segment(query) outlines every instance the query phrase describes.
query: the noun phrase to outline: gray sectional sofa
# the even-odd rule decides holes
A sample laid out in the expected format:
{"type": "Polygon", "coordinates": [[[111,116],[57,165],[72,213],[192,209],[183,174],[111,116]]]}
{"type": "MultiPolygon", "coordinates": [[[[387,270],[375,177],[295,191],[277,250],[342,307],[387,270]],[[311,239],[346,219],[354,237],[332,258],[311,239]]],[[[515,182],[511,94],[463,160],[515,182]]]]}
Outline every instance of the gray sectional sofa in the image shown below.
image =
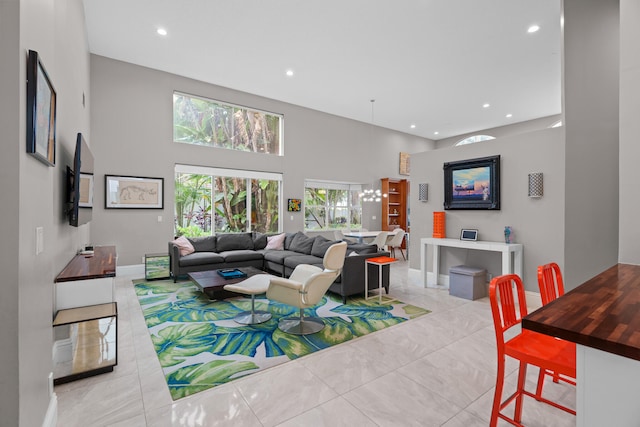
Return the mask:
{"type": "MultiPolygon", "coordinates": [[[[181,276],[191,272],[228,268],[246,267],[251,266],[282,277],[289,277],[298,264],[311,264],[322,268],[324,254],[330,245],[337,243],[321,236],[309,237],[302,232],[286,233],[283,250],[266,249],[268,236],[261,233],[254,232],[250,233],[228,233],[196,238],[188,238],[196,252],[181,257],[179,249],[175,244],[169,242],[171,274],[175,281],[181,276]]],[[[348,296],[364,293],[364,279],[365,259],[389,254],[385,252],[379,252],[376,246],[364,244],[349,244],[342,272],[329,290],[340,295],[345,303],[348,296]]],[[[369,289],[378,288],[378,273],[377,266],[369,266],[369,289]]],[[[389,273],[389,265],[383,268],[383,284],[388,293],[389,273]]]]}

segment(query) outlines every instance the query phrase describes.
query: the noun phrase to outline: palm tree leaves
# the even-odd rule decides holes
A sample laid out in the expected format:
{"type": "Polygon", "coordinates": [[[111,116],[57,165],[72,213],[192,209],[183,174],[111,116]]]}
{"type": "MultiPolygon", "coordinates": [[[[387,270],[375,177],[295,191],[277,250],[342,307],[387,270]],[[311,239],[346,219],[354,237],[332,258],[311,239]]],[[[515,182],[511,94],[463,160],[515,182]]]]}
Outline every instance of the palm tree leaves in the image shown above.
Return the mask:
{"type": "Polygon", "coordinates": [[[220,301],[210,301],[190,282],[153,281],[136,283],[135,288],[159,360],[163,368],[170,391],[174,400],[286,361],[295,359],[317,351],[405,321],[430,311],[396,301],[379,304],[376,300],[350,299],[348,304],[342,304],[340,297],[328,293],[318,305],[304,310],[305,316],[321,316],[326,326],[319,333],[303,336],[290,335],[276,328],[281,318],[298,316],[299,310],[288,305],[266,300],[263,296],[256,299],[256,308],[269,311],[273,316],[271,320],[257,325],[240,325],[232,320],[240,312],[250,310],[251,303],[249,298],[238,298],[220,301]],[[393,313],[406,313],[399,316],[393,313]]]}

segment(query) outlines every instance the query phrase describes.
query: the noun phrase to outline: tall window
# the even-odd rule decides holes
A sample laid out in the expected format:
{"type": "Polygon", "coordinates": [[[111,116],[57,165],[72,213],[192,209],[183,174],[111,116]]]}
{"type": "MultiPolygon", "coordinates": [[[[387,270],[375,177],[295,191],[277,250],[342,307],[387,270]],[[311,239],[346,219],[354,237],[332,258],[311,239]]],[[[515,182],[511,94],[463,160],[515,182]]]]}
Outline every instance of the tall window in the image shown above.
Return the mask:
{"type": "Polygon", "coordinates": [[[346,228],[359,228],[362,223],[362,209],[359,194],[361,190],[361,185],[346,184],[329,182],[315,181],[305,181],[305,230],[335,229],[346,228]]]}
{"type": "Polygon", "coordinates": [[[173,98],[174,123],[173,125],[175,142],[203,145],[242,151],[282,155],[282,115],[264,112],[208,99],[175,92],[173,98]]]}
{"type": "Polygon", "coordinates": [[[280,198],[282,174],[177,165],[175,169],[175,234],[191,237],[209,235],[219,232],[234,232],[257,231],[268,233],[280,231],[280,198]]]}
{"type": "Polygon", "coordinates": [[[485,141],[495,139],[495,137],[488,135],[473,135],[462,140],[455,144],[455,146],[467,145],[468,144],[485,141]]]}

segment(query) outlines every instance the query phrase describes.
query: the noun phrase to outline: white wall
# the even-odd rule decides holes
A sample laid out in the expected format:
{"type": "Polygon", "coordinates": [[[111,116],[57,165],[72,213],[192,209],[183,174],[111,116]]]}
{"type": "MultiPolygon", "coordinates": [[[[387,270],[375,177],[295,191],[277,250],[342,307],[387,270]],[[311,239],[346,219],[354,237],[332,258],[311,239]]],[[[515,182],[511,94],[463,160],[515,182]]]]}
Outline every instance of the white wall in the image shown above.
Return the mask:
{"type": "MultiPolygon", "coordinates": [[[[380,185],[381,177],[398,177],[399,152],[415,153],[433,148],[433,141],[376,127],[372,130],[371,124],[346,119],[312,110],[103,57],[91,55],[92,131],[91,147],[95,158],[96,185],[94,194],[95,204],[91,226],[93,244],[116,244],[119,265],[140,264],[144,253],[167,251],[167,243],[173,237],[173,221],[174,167],[175,163],[284,173],[283,198],[303,198],[305,178],[380,185]],[[172,95],[175,90],[272,112],[284,114],[284,156],[280,157],[184,144],[174,143],[172,129],[172,95]],[[104,210],[104,174],[163,177],[165,181],[165,208],[161,210],[104,210]],[[157,222],[160,214],[163,222],[157,222]]],[[[378,229],[380,225],[380,203],[374,207],[366,206],[363,214],[365,227],[378,229]]],[[[284,231],[294,231],[303,229],[303,212],[291,213],[284,211],[284,231]]]]}
{"type": "Polygon", "coordinates": [[[3,154],[0,159],[2,232],[4,242],[0,259],[3,277],[0,301],[0,319],[2,323],[2,350],[0,354],[0,412],[2,425],[41,426],[50,402],[48,376],[52,369],[52,323],[54,307],[54,278],[75,253],[76,243],[88,240],[88,229],[71,229],[63,216],[64,178],[66,165],[70,163],[76,131],[88,131],[89,111],[80,107],[82,90],[88,93],[89,61],[85,32],[83,7],[80,0],[59,1],[51,0],[13,0],[0,2],[0,36],[1,72],[0,123],[3,141],[3,154]],[[39,52],[58,95],[56,167],[49,167],[26,153],[26,61],[28,48],[39,52]],[[35,227],[44,228],[44,252],[35,255],[35,227]]]}
{"type": "MultiPolygon", "coordinates": [[[[564,201],[564,137],[562,127],[520,134],[464,146],[447,148],[417,154],[412,157],[412,189],[416,189],[419,183],[427,183],[429,187],[429,202],[418,202],[417,191],[411,191],[411,268],[420,269],[420,238],[433,236],[433,211],[443,211],[444,191],[443,163],[453,161],[464,160],[501,154],[501,211],[479,210],[446,210],[446,235],[450,238],[459,238],[461,228],[478,229],[480,240],[504,242],[504,226],[513,227],[515,242],[524,244],[524,282],[527,290],[538,291],[536,271],[538,265],[553,261],[563,266],[564,201]],[[542,172],[544,176],[544,197],[537,199],[528,198],[528,173],[542,172]]],[[[443,248],[440,268],[446,275],[450,266],[461,264],[483,267],[493,276],[501,274],[501,254],[462,249],[443,248]]]]}
{"type": "Polygon", "coordinates": [[[640,212],[640,199],[637,188],[638,164],[640,157],[640,146],[638,139],[640,132],[640,51],[638,44],[640,37],[640,3],[636,0],[620,0],[620,45],[620,138],[619,171],[620,175],[619,184],[620,213],[619,234],[619,261],[623,263],[640,264],[640,229],[638,225],[638,216],[640,212]]]}

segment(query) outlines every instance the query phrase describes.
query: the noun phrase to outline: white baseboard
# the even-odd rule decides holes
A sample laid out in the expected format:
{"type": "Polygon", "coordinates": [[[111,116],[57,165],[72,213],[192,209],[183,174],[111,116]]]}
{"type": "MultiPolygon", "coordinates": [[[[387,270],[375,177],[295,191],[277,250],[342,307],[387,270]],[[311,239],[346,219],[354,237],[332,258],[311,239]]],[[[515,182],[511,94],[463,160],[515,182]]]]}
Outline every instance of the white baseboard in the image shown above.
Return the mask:
{"type": "Polygon", "coordinates": [[[144,264],[137,264],[139,265],[117,266],[116,269],[116,276],[132,276],[132,278],[145,278],[145,268],[144,264]]]}
{"type": "Polygon", "coordinates": [[[52,392],[46,414],[41,427],[56,427],[57,423],[57,410],[58,412],[57,403],[57,395],[52,392]]]}
{"type": "Polygon", "coordinates": [[[63,362],[67,362],[72,360],[73,345],[71,338],[65,338],[67,339],[55,340],[53,347],[53,362],[54,366],[58,364],[63,362]]]}
{"type": "MultiPolygon", "coordinates": [[[[408,277],[409,283],[420,286],[425,287],[443,289],[449,289],[449,275],[439,275],[438,285],[432,285],[426,286],[423,279],[422,274],[420,269],[416,269],[410,268],[408,272],[408,277]]],[[[428,281],[430,282],[433,277],[433,272],[427,272],[428,281]]]]}

